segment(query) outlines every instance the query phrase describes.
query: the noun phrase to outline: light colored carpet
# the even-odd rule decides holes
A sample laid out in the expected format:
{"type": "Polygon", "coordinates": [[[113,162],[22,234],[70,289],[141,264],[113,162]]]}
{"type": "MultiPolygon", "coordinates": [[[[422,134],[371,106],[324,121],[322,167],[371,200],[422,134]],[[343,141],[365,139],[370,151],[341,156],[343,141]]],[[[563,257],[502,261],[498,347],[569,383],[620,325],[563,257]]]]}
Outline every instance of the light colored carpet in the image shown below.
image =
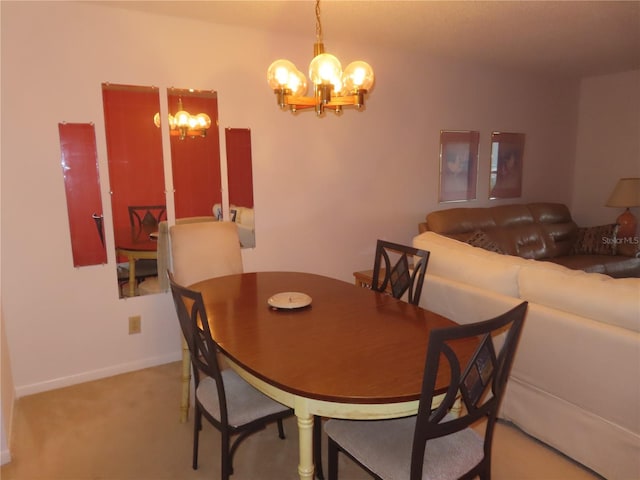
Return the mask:
{"type": "MultiPolygon", "coordinates": [[[[163,480],[219,479],[219,433],[205,421],[200,444],[200,468],[196,471],[191,469],[192,423],[180,424],[178,420],[180,393],[180,362],[165,365],[22,398],[17,401],[11,444],[12,462],[0,468],[0,479],[5,480],[163,480]]],[[[494,441],[493,476],[494,480],[592,480],[600,478],[508,425],[499,424],[494,441]]],[[[278,439],[275,425],[251,437],[240,446],[235,458],[233,480],[297,480],[297,429],[294,417],[285,422],[287,439],[278,439]]],[[[341,455],[340,460],[340,478],[344,480],[369,479],[367,475],[341,455]]],[[[326,455],[326,440],[322,452],[326,455]]]]}

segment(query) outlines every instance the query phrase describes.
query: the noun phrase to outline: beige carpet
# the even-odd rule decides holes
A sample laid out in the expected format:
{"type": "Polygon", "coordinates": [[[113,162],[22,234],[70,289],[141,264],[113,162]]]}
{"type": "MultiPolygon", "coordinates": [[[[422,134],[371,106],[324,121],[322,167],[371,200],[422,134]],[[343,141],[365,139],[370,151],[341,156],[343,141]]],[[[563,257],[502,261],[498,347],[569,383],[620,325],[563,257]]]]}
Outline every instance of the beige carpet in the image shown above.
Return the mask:
{"type": "MultiPolygon", "coordinates": [[[[191,469],[192,423],[182,424],[178,423],[178,408],[180,396],[180,363],[173,363],[157,367],[22,398],[17,401],[11,445],[12,462],[0,468],[0,479],[5,480],[162,480],[219,479],[219,433],[205,422],[201,437],[199,471],[191,469]]],[[[499,424],[494,442],[493,478],[497,480],[592,480],[600,478],[510,426],[499,424]]],[[[287,439],[279,441],[275,425],[243,442],[236,455],[234,480],[297,480],[297,434],[295,418],[286,421],[287,439]]],[[[344,480],[358,480],[370,478],[341,455],[340,478],[344,480]]],[[[323,445],[326,454],[326,441],[323,445]]]]}

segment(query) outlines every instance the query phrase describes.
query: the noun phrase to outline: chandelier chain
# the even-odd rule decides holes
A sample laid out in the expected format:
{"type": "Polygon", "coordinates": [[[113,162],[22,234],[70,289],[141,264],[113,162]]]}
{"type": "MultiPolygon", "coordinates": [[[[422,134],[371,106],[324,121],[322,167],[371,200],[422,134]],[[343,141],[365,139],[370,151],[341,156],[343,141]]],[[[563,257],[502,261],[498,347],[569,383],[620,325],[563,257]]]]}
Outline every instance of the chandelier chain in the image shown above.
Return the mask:
{"type": "Polygon", "coordinates": [[[315,12],[316,16],[316,34],[317,42],[322,42],[322,29],[320,17],[320,0],[316,0],[315,12]]]}

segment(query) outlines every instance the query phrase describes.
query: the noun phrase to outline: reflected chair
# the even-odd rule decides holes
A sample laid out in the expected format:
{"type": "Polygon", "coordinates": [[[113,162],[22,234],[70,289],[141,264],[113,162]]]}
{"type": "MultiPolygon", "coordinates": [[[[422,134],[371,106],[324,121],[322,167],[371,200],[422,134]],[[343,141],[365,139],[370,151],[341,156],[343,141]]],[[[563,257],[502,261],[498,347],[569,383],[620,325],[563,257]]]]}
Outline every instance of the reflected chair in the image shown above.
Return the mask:
{"type": "MultiPolygon", "coordinates": [[[[152,234],[158,233],[160,221],[166,220],[166,205],[140,205],[138,206],[128,206],[128,211],[130,223],[132,246],[138,242],[143,243],[149,242],[152,234]]],[[[135,260],[135,281],[138,288],[141,282],[150,277],[156,277],[158,274],[158,262],[156,258],[139,258],[135,260]]],[[[119,268],[118,275],[119,282],[123,276],[128,276],[130,270],[123,268],[119,268]]],[[[148,284],[142,293],[138,292],[140,294],[149,293],[148,284]]]]}
{"type": "Polygon", "coordinates": [[[93,213],[92,216],[102,245],[105,246],[104,233],[104,223],[103,216],[104,215],[100,214],[93,213]]]}
{"type": "Polygon", "coordinates": [[[283,419],[293,415],[293,410],[273,400],[260,392],[247,383],[231,369],[220,370],[217,354],[218,347],[212,337],[201,293],[193,291],[177,284],[170,273],[169,281],[177,314],[182,331],[188,345],[195,383],[195,401],[193,455],[193,470],[198,468],[199,433],[202,428],[202,419],[203,415],[221,434],[221,480],[228,480],[233,471],[233,457],[240,443],[251,434],[263,429],[272,422],[277,422],[280,439],[284,439],[283,419]],[[237,435],[234,442],[230,440],[237,435]]]}
{"type": "Polygon", "coordinates": [[[166,205],[142,205],[140,206],[128,206],[128,210],[132,236],[132,240],[147,241],[150,234],[157,232],[158,225],[162,220],[166,220],[166,205]]]}
{"type": "Polygon", "coordinates": [[[371,289],[381,292],[388,291],[395,298],[400,298],[408,291],[407,301],[412,304],[417,305],[420,299],[425,275],[429,259],[430,252],[403,245],[381,240],[377,241],[371,289]],[[395,262],[392,266],[392,258],[395,262]]]}
{"type": "Polygon", "coordinates": [[[527,302],[523,302],[511,310],[490,320],[434,330],[429,337],[422,387],[417,416],[399,419],[366,421],[328,420],[324,427],[329,439],[329,480],[338,480],[338,453],[342,451],[377,479],[404,478],[409,480],[430,479],[470,479],[478,476],[483,480],[489,480],[491,475],[491,458],[493,434],[498,412],[520,339],[528,306],[527,302]],[[451,345],[460,342],[473,342],[477,347],[470,359],[458,358],[451,345]],[[436,379],[441,376],[451,379],[446,392],[435,391],[436,379]],[[484,420],[484,434],[480,435],[471,425],[484,420]],[[455,407],[461,403],[460,413],[455,413],[455,407]]]}
{"type": "MultiPolygon", "coordinates": [[[[226,275],[243,273],[243,267],[241,251],[236,223],[228,222],[208,221],[206,222],[184,223],[174,225],[169,228],[171,270],[177,283],[187,286],[206,279],[226,275]]],[[[183,352],[182,395],[180,419],[185,423],[188,417],[190,390],[190,366],[189,353],[186,343],[183,343],[183,352]]]]}
{"type": "MultiPolygon", "coordinates": [[[[169,229],[167,220],[163,220],[158,224],[157,247],[157,276],[149,277],[145,278],[138,286],[139,295],[146,295],[164,292],[168,291],[169,285],[167,274],[169,267],[170,252],[169,251],[169,229]]],[[[200,222],[215,221],[214,216],[196,216],[176,219],[176,224],[193,223],[200,222]]]]}

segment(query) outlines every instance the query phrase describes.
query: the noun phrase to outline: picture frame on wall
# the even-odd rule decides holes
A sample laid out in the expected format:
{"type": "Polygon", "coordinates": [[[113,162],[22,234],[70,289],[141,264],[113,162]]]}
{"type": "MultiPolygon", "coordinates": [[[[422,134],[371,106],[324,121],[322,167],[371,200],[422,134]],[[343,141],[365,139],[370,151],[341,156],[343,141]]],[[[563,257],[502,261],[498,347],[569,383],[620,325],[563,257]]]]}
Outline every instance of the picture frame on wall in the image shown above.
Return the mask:
{"type": "Polygon", "coordinates": [[[459,131],[441,130],[440,135],[439,197],[439,203],[476,200],[476,192],[478,159],[479,131],[459,131]]]}
{"type": "Polygon", "coordinates": [[[521,133],[511,133],[494,131],[491,136],[491,159],[490,174],[489,199],[498,199],[517,198],[522,196],[523,159],[524,157],[525,134],[521,133]]]}

